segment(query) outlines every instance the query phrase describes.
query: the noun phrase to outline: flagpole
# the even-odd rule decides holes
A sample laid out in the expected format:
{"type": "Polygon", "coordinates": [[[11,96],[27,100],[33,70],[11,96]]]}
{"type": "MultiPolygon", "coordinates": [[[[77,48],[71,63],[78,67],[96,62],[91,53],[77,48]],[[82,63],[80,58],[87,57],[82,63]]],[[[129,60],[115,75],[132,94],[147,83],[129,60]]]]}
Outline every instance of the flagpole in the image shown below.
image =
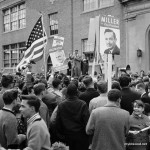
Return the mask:
{"type": "MultiPolygon", "coordinates": [[[[43,60],[44,58],[44,68],[45,80],[46,78],[46,62],[45,53],[46,55],[45,51],[46,45],[44,47],[44,52],[43,56],[44,54],[43,60]]],[[[40,11],[41,17],[41,18],[43,26],[43,38],[44,36],[44,32],[46,35],[47,38],[47,35],[45,31],[44,26],[43,15],[40,11]]],[[[43,43],[44,45],[44,40],[43,43]]]]}

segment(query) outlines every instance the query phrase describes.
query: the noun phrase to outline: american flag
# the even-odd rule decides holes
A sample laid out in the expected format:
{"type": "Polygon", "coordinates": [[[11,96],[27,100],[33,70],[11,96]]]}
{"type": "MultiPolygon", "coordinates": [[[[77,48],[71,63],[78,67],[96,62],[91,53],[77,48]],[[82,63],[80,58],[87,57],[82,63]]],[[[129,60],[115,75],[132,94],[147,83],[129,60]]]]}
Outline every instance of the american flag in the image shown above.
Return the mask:
{"type": "Polygon", "coordinates": [[[24,54],[24,56],[18,65],[17,64],[16,71],[19,71],[25,68],[26,68],[26,66],[30,63],[35,63],[40,60],[41,60],[44,54],[44,49],[47,43],[47,38],[46,34],[42,21],[42,15],[38,20],[33,29],[30,35],[26,46],[26,50],[24,54]]]}

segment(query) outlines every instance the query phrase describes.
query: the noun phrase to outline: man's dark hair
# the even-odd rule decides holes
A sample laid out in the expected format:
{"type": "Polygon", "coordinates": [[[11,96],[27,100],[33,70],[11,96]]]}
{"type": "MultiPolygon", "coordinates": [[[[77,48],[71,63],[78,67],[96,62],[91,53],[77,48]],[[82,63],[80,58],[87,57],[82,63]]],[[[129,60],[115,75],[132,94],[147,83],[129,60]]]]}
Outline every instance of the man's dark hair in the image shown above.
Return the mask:
{"type": "Polygon", "coordinates": [[[43,91],[47,88],[45,88],[45,84],[43,83],[37,83],[39,84],[35,84],[33,88],[34,90],[34,94],[36,95],[40,95],[42,91],[43,91]]]}
{"type": "Polygon", "coordinates": [[[76,85],[78,89],[79,83],[77,79],[74,79],[70,82],[76,85]]]}
{"type": "Polygon", "coordinates": [[[40,105],[40,101],[37,96],[33,95],[22,95],[21,98],[22,100],[26,100],[28,105],[31,106],[33,106],[35,108],[35,112],[39,112],[40,105]]]}
{"type": "Polygon", "coordinates": [[[57,87],[61,84],[61,80],[57,78],[54,78],[53,82],[52,80],[52,86],[55,88],[59,88],[57,87]]]}
{"type": "Polygon", "coordinates": [[[7,88],[8,88],[10,84],[14,82],[14,77],[11,75],[3,75],[1,81],[2,87],[7,88]]]}
{"type": "Polygon", "coordinates": [[[125,87],[129,86],[130,82],[131,82],[131,78],[125,75],[120,77],[119,78],[119,82],[121,87],[125,87]]]}
{"type": "Polygon", "coordinates": [[[89,86],[93,81],[92,77],[88,76],[85,76],[83,79],[83,84],[84,82],[85,86],[89,86]]]}
{"type": "Polygon", "coordinates": [[[111,88],[114,89],[116,89],[121,90],[120,83],[117,81],[113,81],[112,84],[111,88]]]}
{"type": "Polygon", "coordinates": [[[73,96],[77,96],[78,94],[77,86],[74,84],[72,83],[68,85],[67,90],[67,96],[72,97],[73,96]]]}
{"type": "Polygon", "coordinates": [[[108,93],[108,97],[109,101],[116,102],[117,102],[118,99],[121,98],[121,92],[117,89],[111,89],[108,93]]]}
{"type": "Polygon", "coordinates": [[[40,83],[44,83],[45,85],[45,87],[47,90],[48,86],[46,79],[41,79],[40,83]]]}
{"type": "Polygon", "coordinates": [[[106,93],[107,91],[107,82],[105,81],[100,81],[97,83],[97,87],[101,94],[102,93],[106,93]]]}
{"type": "Polygon", "coordinates": [[[149,103],[145,103],[145,105],[144,112],[146,116],[147,114],[147,117],[150,112],[150,104],[149,103]]]}
{"type": "Polygon", "coordinates": [[[63,79],[63,84],[67,87],[70,83],[70,82],[69,78],[65,76],[63,79]]]}
{"type": "Polygon", "coordinates": [[[104,34],[108,32],[112,32],[114,37],[114,39],[116,39],[116,35],[114,31],[110,29],[105,29],[104,34]]]}
{"type": "Polygon", "coordinates": [[[9,89],[11,90],[6,90],[3,95],[3,100],[5,105],[9,105],[10,104],[16,99],[17,99],[18,95],[18,90],[16,89],[9,89]]]}

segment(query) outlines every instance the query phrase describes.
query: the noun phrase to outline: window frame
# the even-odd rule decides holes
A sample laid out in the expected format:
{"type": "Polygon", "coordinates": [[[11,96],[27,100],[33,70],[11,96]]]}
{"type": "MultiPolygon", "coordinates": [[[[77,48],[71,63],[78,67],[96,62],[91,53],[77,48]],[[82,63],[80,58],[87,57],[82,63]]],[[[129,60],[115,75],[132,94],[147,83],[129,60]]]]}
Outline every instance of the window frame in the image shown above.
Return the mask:
{"type": "Polygon", "coordinates": [[[88,38],[83,39],[81,40],[82,46],[82,51],[84,55],[85,53],[85,57],[90,61],[88,62],[92,63],[94,59],[94,51],[90,51],[90,45],[88,45],[88,38]],[[86,45],[85,46],[85,44],[86,44],[86,45]]]}
{"type": "Polygon", "coordinates": [[[89,11],[96,9],[98,9],[98,0],[83,0],[83,10],[84,12],[89,11]]]}
{"type": "Polygon", "coordinates": [[[15,43],[7,45],[3,45],[3,67],[6,68],[15,68],[22,58],[24,53],[26,49],[26,42],[21,42],[19,43],[15,43]],[[22,44],[24,46],[19,46],[22,44]],[[23,55],[20,55],[20,51],[21,53],[23,55]],[[7,51],[7,53],[4,52],[7,51]],[[15,54],[16,52],[16,56],[15,54]],[[8,57],[7,55],[8,53],[8,57]]]}
{"type": "Polygon", "coordinates": [[[58,34],[58,29],[60,29],[58,28],[58,12],[53,13],[49,14],[49,34],[50,36],[57,35],[58,34]],[[52,28],[55,28],[52,30],[52,28]],[[53,17],[55,18],[53,19],[53,17]],[[51,18],[52,18],[52,19],[51,18]],[[55,19],[55,20],[54,20],[55,19]]]}
{"type": "Polygon", "coordinates": [[[83,12],[87,12],[95,10],[104,8],[114,6],[115,0],[83,0],[83,12]]]}
{"type": "Polygon", "coordinates": [[[25,2],[21,2],[23,3],[20,3],[11,7],[1,10],[3,11],[3,30],[4,34],[6,32],[16,31],[14,30],[22,29],[26,27],[26,6],[25,2]],[[22,16],[20,19],[19,15],[20,17],[20,11],[22,11],[21,16],[22,16]],[[23,20],[23,23],[21,23],[21,20],[23,20]],[[20,6],[23,6],[21,9],[20,6]],[[22,24],[24,25],[21,25],[22,24]]]}
{"type": "Polygon", "coordinates": [[[114,2],[116,1],[113,0],[99,0],[99,8],[102,8],[114,6],[114,2]]]}

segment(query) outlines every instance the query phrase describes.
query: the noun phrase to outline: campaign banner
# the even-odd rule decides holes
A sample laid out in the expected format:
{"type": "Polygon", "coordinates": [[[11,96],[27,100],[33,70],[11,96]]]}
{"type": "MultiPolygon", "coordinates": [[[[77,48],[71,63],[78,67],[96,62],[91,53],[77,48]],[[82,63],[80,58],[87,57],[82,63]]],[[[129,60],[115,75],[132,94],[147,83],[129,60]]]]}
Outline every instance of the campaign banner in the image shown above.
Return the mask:
{"type": "Polygon", "coordinates": [[[120,28],[120,23],[119,19],[113,16],[109,15],[104,15],[106,16],[100,16],[100,53],[101,55],[105,54],[120,55],[120,30],[119,26],[120,28]]]}
{"type": "Polygon", "coordinates": [[[66,59],[65,55],[64,50],[56,50],[58,51],[54,51],[50,53],[51,60],[53,65],[53,67],[55,71],[59,71],[68,69],[67,59],[66,59]]]}
{"type": "Polygon", "coordinates": [[[64,41],[64,37],[56,36],[54,36],[52,47],[56,47],[59,46],[63,47],[64,41]]]}

